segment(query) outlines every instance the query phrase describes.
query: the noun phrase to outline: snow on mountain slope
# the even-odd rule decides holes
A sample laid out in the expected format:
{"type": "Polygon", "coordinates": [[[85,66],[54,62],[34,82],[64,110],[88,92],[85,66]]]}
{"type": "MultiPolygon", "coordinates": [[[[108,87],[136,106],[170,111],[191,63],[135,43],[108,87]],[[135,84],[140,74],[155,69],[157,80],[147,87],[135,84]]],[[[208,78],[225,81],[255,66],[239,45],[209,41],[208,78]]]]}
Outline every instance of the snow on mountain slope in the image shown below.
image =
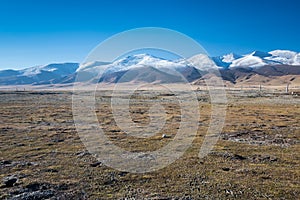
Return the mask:
{"type": "Polygon", "coordinates": [[[143,67],[145,66],[152,67],[159,69],[176,69],[185,67],[187,66],[183,63],[179,61],[171,61],[146,54],[137,54],[139,55],[134,55],[128,56],[124,58],[119,59],[112,63],[94,62],[85,64],[80,66],[77,71],[78,72],[82,71],[94,73],[102,71],[106,73],[113,73],[122,71],[126,71],[131,69],[143,67]]]}
{"type": "Polygon", "coordinates": [[[255,51],[240,58],[234,60],[233,59],[231,65],[230,63],[230,67],[260,67],[268,65],[280,65],[284,64],[291,65],[297,65],[297,62],[295,62],[296,57],[297,53],[295,52],[283,50],[276,50],[266,53],[268,52],[255,51]]]}
{"type": "Polygon", "coordinates": [[[202,70],[216,69],[217,67],[216,63],[209,57],[207,55],[201,54],[199,54],[187,59],[187,63],[191,65],[197,69],[202,70]]]}
{"type": "Polygon", "coordinates": [[[61,78],[65,76],[67,76],[75,72],[78,67],[78,63],[62,63],[60,64],[52,64],[41,66],[32,67],[21,70],[6,70],[0,71],[0,84],[3,85],[29,84],[38,84],[44,82],[51,82],[51,80],[53,80],[61,78]]]}
{"type": "Polygon", "coordinates": [[[260,57],[256,56],[254,51],[253,53],[246,55],[238,59],[232,61],[230,65],[230,68],[235,67],[260,67],[268,64],[260,57]]]}
{"type": "Polygon", "coordinates": [[[227,54],[222,56],[213,57],[211,58],[215,63],[217,66],[221,67],[228,68],[233,61],[242,57],[242,56],[232,53],[229,53],[231,54],[227,54]]]}
{"type": "Polygon", "coordinates": [[[109,62],[105,62],[95,61],[93,62],[87,62],[82,64],[77,68],[76,72],[82,71],[85,70],[87,71],[93,68],[99,68],[110,64],[109,62]]]}
{"type": "Polygon", "coordinates": [[[99,61],[84,63],[80,65],[77,63],[70,63],[52,64],[27,68],[22,70],[4,70],[0,71],[0,84],[4,85],[25,84],[45,84],[60,83],[78,81],[76,78],[79,72],[83,72],[81,77],[89,80],[102,73],[105,76],[113,78],[115,76],[120,76],[130,70],[134,70],[135,73],[142,73],[143,69],[150,68],[147,72],[154,72],[147,77],[166,77],[166,75],[175,76],[178,72],[180,73],[184,72],[184,76],[188,76],[191,80],[198,76],[198,70],[209,72],[210,69],[216,69],[217,66],[220,69],[233,70],[236,68],[255,68],[255,70],[265,66],[283,66],[283,68],[291,66],[300,66],[300,53],[287,50],[273,50],[275,51],[267,52],[255,51],[249,54],[241,56],[233,53],[217,57],[211,57],[201,54],[188,58],[176,60],[169,60],[157,57],[147,54],[132,55],[118,59],[112,63],[99,61]]]}
{"type": "Polygon", "coordinates": [[[300,65],[300,53],[299,53],[295,56],[293,65],[300,65]]]}
{"type": "Polygon", "coordinates": [[[241,56],[233,53],[229,53],[231,54],[227,54],[223,56],[222,57],[222,61],[226,63],[231,63],[235,60],[241,58],[241,56]]]}
{"type": "MultiPolygon", "coordinates": [[[[98,65],[94,63],[88,63],[80,67],[77,73],[82,73],[82,76],[85,76],[91,79],[90,77],[99,78],[97,75],[102,74],[100,79],[104,81],[110,81],[114,82],[121,79],[122,76],[126,73],[127,80],[134,81],[141,81],[141,77],[146,77],[144,81],[154,80],[153,81],[163,82],[173,80],[176,82],[181,79],[180,74],[188,75],[188,79],[193,79],[199,76],[197,69],[204,69],[204,68],[208,69],[216,66],[214,62],[206,55],[197,55],[189,59],[179,59],[173,61],[157,57],[147,54],[139,54],[137,55],[131,55],[117,60],[112,63],[105,65],[98,65]],[[167,80],[155,80],[162,78],[163,77],[167,80]],[[134,73],[136,77],[140,77],[135,79],[133,76],[134,73]],[[146,70],[149,74],[145,75],[146,70]]],[[[94,82],[96,81],[92,78],[94,82]]]]}
{"type": "Polygon", "coordinates": [[[282,57],[283,58],[291,59],[298,53],[288,50],[276,50],[269,52],[272,56],[282,57]]]}
{"type": "Polygon", "coordinates": [[[145,66],[148,66],[153,67],[158,69],[165,68],[170,68],[174,69],[186,66],[182,63],[174,61],[171,61],[146,54],[137,54],[139,55],[128,56],[112,63],[110,67],[108,67],[107,72],[112,72],[125,71],[130,69],[137,68],[145,66]]]}
{"type": "Polygon", "coordinates": [[[269,52],[272,55],[264,59],[269,60],[279,62],[279,63],[289,65],[298,65],[300,64],[299,59],[299,52],[298,54],[295,52],[287,50],[276,50],[269,52]]]}
{"type": "Polygon", "coordinates": [[[59,76],[64,76],[74,72],[78,68],[78,64],[76,63],[60,63],[58,64],[52,64],[40,66],[33,67],[27,68],[23,70],[20,70],[20,75],[29,77],[38,75],[43,73],[44,72],[51,72],[54,74],[61,75],[59,76]]]}

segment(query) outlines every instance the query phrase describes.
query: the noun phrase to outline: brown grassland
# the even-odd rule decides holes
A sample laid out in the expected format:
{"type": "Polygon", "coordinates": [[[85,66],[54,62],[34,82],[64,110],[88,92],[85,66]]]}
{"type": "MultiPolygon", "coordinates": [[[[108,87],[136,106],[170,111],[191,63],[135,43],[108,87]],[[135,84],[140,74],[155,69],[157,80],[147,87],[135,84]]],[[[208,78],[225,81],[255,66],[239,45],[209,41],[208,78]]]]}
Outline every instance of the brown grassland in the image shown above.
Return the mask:
{"type": "MultiPolygon", "coordinates": [[[[0,180],[5,180],[12,175],[17,181],[11,185],[1,182],[0,199],[296,199],[300,197],[300,125],[300,96],[262,91],[227,91],[228,105],[225,125],[219,139],[212,152],[202,159],[197,156],[210,121],[211,108],[210,99],[207,91],[197,91],[200,112],[199,127],[197,135],[193,143],[183,156],[170,165],[160,170],[152,172],[139,174],[118,171],[99,162],[86,150],[75,128],[72,113],[72,91],[26,91],[22,92],[4,91],[0,93],[0,180]]],[[[163,129],[154,136],[144,139],[129,137],[116,125],[110,107],[110,100],[111,91],[98,91],[97,96],[97,115],[100,124],[105,132],[116,145],[131,151],[153,151],[165,145],[172,140],[180,124],[180,110],[178,102],[161,101],[166,111],[166,123],[163,129]],[[170,138],[161,138],[162,134],[170,135],[170,138]]],[[[132,119],[137,123],[145,124],[149,123],[148,111],[149,106],[142,103],[138,93],[132,97],[130,109],[132,119]]],[[[161,93],[155,98],[160,99],[167,99],[168,95],[161,93]]]]}

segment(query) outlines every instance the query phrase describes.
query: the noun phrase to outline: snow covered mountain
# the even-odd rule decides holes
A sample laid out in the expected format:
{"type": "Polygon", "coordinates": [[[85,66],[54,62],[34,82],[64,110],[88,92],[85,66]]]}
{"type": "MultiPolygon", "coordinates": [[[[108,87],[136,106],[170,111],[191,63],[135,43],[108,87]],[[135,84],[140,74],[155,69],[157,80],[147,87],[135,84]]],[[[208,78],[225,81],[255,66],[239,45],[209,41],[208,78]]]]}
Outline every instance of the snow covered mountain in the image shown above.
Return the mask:
{"type": "Polygon", "coordinates": [[[51,83],[51,81],[64,77],[75,72],[79,65],[78,63],[62,63],[60,64],[52,64],[41,66],[32,67],[20,70],[4,70],[0,71],[0,85],[15,85],[30,84],[34,84],[51,83]]]}
{"type": "Polygon", "coordinates": [[[186,64],[181,61],[171,61],[153,56],[148,54],[139,54],[137,55],[133,55],[122,58],[112,63],[99,62],[85,63],[78,68],[77,71],[78,72],[84,71],[89,72],[99,72],[99,70],[104,70],[106,74],[107,73],[113,73],[122,71],[126,71],[130,69],[138,68],[146,66],[150,66],[156,68],[169,68],[173,69],[182,68],[186,67],[186,64]]]}
{"type": "Polygon", "coordinates": [[[215,63],[217,66],[225,68],[228,68],[234,60],[236,60],[240,58],[241,58],[243,57],[237,54],[231,53],[229,54],[227,54],[222,56],[216,57],[212,57],[212,59],[215,63]]]}
{"type": "Polygon", "coordinates": [[[269,52],[271,55],[270,57],[266,57],[265,59],[273,61],[284,64],[289,65],[300,65],[300,53],[292,52],[294,51],[282,50],[277,50],[269,52]]]}
{"type": "Polygon", "coordinates": [[[227,60],[223,60],[223,62],[228,63],[230,68],[231,67],[260,67],[268,65],[300,65],[300,53],[292,52],[294,51],[284,50],[274,50],[276,51],[266,52],[255,51],[249,54],[231,59],[227,60]]]}
{"type": "Polygon", "coordinates": [[[4,70],[0,71],[0,85],[45,84],[62,84],[75,82],[78,74],[84,75],[84,81],[88,81],[94,83],[99,81],[97,76],[99,73],[103,74],[100,81],[107,82],[116,82],[120,81],[127,82],[132,82],[137,81],[170,83],[171,82],[180,82],[186,80],[192,82],[209,73],[214,73],[214,69],[219,69],[224,79],[234,83],[237,79],[250,74],[254,74],[258,73],[263,76],[274,75],[298,74],[300,70],[300,53],[287,50],[276,50],[268,52],[255,51],[249,54],[244,55],[240,55],[232,53],[217,57],[211,57],[201,54],[186,59],[170,60],[164,59],[147,54],[141,54],[128,56],[117,60],[113,62],[104,62],[98,61],[80,64],[73,63],[52,64],[27,68],[22,70],[4,70]]]}
{"type": "MultiPolygon", "coordinates": [[[[153,82],[157,81],[162,82],[180,82],[185,80],[181,77],[183,73],[187,74],[198,71],[190,69],[194,67],[189,65],[188,60],[181,59],[173,61],[156,57],[148,54],[139,54],[137,55],[131,55],[117,60],[111,63],[86,63],[82,65],[77,69],[76,73],[80,73],[84,80],[90,78],[92,82],[97,82],[99,77],[96,75],[100,73],[103,74],[99,81],[110,82],[117,82],[124,81],[128,82],[133,81],[138,81],[153,82]],[[95,78],[91,78],[93,75],[95,78]],[[123,75],[126,78],[122,78],[123,75]]],[[[207,57],[208,61],[210,59],[207,57]]]]}

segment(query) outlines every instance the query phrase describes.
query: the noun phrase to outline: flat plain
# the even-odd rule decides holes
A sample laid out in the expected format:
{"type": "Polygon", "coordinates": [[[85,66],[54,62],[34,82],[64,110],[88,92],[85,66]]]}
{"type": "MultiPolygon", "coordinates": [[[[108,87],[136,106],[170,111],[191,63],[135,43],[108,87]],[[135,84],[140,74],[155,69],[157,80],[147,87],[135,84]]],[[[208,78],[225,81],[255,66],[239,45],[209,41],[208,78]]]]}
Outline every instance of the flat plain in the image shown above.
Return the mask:
{"type": "MultiPolygon", "coordinates": [[[[178,160],[164,168],[153,172],[145,173],[129,173],[125,171],[119,171],[106,166],[87,151],[76,130],[74,123],[72,109],[72,91],[6,91],[0,92],[0,175],[1,182],[0,199],[297,199],[300,195],[300,125],[300,96],[276,92],[249,90],[227,90],[227,108],[225,124],[218,141],[208,156],[200,159],[198,154],[211,119],[211,106],[209,94],[205,89],[196,91],[200,114],[198,132],[190,148],[178,160]]],[[[162,147],[173,140],[180,125],[180,107],[178,102],[168,101],[170,95],[163,92],[157,91],[156,96],[151,98],[161,102],[166,111],[165,118],[166,122],[163,128],[157,134],[147,138],[128,137],[116,124],[110,105],[110,99],[112,91],[98,91],[96,97],[96,113],[100,126],[113,143],[129,151],[137,152],[141,151],[153,151],[162,147]],[[170,137],[162,137],[163,133],[170,137]]],[[[140,93],[136,92],[130,99],[130,113],[134,122],[142,126],[149,124],[149,104],[143,103],[140,93]]]]}

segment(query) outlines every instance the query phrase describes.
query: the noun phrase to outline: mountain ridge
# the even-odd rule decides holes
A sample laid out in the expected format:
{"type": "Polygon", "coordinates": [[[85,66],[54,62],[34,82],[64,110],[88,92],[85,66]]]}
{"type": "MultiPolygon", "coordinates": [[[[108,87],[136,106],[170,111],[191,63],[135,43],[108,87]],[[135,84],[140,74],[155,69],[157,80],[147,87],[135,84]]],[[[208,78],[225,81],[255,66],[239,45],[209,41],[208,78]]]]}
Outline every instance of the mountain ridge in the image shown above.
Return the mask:
{"type": "MultiPolygon", "coordinates": [[[[293,76],[300,76],[300,53],[287,50],[276,50],[268,52],[255,51],[249,54],[243,55],[232,53],[221,56],[213,57],[209,57],[203,54],[199,54],[187,59],[168,60],[147,54],[140,54],[127,56],[119,59],[113,62],[106,62],[98,61],[80,64],[78,63],[56,63],[17,70],[0,70],[0,85],[12,85],[29,84],[33,85],[56,84],[62,84],[81,81],[75,78],[79,75],[85,78],[81,80],[88,80],[93,83],[100,82],[114,83],[119,80],[126,82],[158,82],[163,83],[182,82],[186,81],[196,83],[198,79],[202,79],[210,76],[206,74],[214,74],[233,84],[250,81],[252,77],[262,77],[263,80],[289,75],[293,76]],[[103,74],[99,81],[97,74],[103,74]],[[121,78],[127,73],[127,79],[121,78]]],[[[294,80],[298,81],[298,77],[294,77],[294,80]]]]}

